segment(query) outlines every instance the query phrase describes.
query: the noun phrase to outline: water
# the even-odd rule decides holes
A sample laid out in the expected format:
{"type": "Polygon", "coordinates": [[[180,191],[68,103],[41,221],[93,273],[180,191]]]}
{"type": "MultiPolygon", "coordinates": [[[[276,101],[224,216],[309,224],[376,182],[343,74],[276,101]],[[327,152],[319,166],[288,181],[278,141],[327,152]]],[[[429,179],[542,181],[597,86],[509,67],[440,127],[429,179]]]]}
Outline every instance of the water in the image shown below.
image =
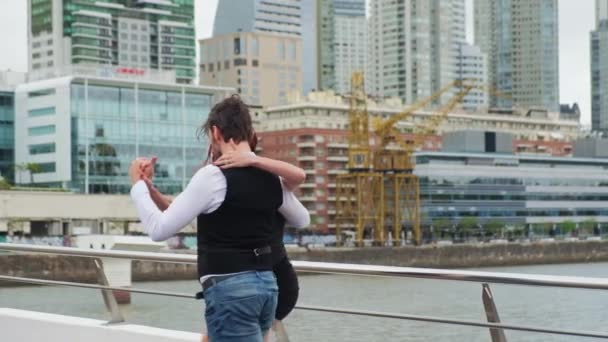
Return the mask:
{"type": "MultiPolygon", "coordinates": [[[[446,281],[325,275],[300,276],[301,286],[300,304],[339,307],[485,321],[485,316],[482,305],[480,284],[446,281]]],[[[491,285],[502,322],[566,329],[608,331],[608,291],[546,288],[504,285],[491,285]]],[[[286,319],[285,324],[292,341],[490,341],[488,329],[324,313],[296,310],[286,319]]],[[[0,306],[103,319],[107,319],[101,295],[97,290],[49,287],[22,287],[18,288],[0,288],[0,306]]],[[[203,330],[203,303],[199,301],[139,294],[132,294],[132,304],[121,307],[128,322],[165,328],[198,332],[203,330]]],[[[608,263],[551,265],[495,268],[483,268],[487,271],[604,277],[608,277],[608,263]]],[[[133,284],[137,287],[177,292],[194,293],[199,289],[195,281],[164,281],[133,284]]],[[[507,331],[507,341],[595,341],[595,339],[507,331]]]]}

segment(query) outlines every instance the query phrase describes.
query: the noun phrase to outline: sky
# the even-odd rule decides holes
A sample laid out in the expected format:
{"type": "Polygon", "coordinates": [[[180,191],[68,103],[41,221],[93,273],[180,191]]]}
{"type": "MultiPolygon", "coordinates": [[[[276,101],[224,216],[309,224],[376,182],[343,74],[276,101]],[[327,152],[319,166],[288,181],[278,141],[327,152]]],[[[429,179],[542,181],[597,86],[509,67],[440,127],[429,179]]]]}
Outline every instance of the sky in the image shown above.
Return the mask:
{"type": "MultiPolygon", "coordinates": [[[[560,103],[567,103],[578,102],[581,108],[583,124],[590,124],[590,76],[589,35],[595,24],[594,8],[595,0],[558,0],[559,22],[560,103]]],[[[26,6],[27,0],[0,0],[0,41],[3,47],[0,57],[0,70],[9,69],[19,71],[27,71],[27,23],[26,6]]],[[[197,39],[210,37],[212,32],[213,18],[218,0],[195,0],[195,17],[197,28],[197,39]]],[[[473,42],[472,7],[473,0],[467,0],[467,39],[473,42]]]]}

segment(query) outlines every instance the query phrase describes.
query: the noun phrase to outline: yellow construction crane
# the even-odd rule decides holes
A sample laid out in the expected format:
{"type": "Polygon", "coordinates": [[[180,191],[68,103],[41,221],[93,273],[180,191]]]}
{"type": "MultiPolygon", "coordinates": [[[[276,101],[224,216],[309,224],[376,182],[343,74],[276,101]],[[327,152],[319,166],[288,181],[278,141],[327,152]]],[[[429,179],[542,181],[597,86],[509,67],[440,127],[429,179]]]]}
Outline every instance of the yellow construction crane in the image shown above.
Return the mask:
{"type": "Polygon", "coordinates": [[[424,138],[435,130],[448,114],[472,89],[481,87],[465,84],[461,81],[455,81],[447,85],[429,97],[417,102],[404,111],[384,120],[375,120],[373,132],[379,139],[380,143],[372,152],[370,145],[369,117],[367,110],[363,74],[359,72],[352,75],[351,82],[349,125],[348,173],[337,176],[336,201],[336,232],[339,243],[343,242],[342,229],[354,229],[356,245],[363,245],[363,239],[367,235],[378,245],[385,245],[390,230],[393,243],[398,246],[401,242],[402,223],[407,222],[411,223],[414,243],[419,244],[421,239],[420,228],[419,180],[413,173],[414,165],[413,152],[424,142],[424,138]],[[413,112],[427,106],[454,88],[458,88],[452,98],[434,114],[422,123],[414,126],[412,139],[405,141],[400,140],[400,132],[395,128],[395,124],[413,114],[413,112]]]}
{"type": "Polygon", "coordinates": [[[348,161],[347,168],[349,173],[337,175],[336,188],[336,233],[340,242],[343,228],[355,229],[357,244],[362,245],[364,234],[367,230],[372,236],[374,241],[383,241],[384,224],[383,219],[384,205],[383,183],[382,175],[371,171],[371,153],[369,141],[369,118],[367,110],[367,99],[364,89],[364,79],[361,71],[352,74],[351,82],[350,107],[349,114],[348,161]]]}

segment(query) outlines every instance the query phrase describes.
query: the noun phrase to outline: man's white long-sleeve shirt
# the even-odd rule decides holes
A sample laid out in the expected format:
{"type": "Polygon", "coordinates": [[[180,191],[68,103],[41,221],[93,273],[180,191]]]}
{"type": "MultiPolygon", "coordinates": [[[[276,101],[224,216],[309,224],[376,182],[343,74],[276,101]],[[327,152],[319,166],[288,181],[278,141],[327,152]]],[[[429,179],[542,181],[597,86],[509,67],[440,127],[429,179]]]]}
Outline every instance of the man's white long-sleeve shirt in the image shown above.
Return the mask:
{"type": "MultiPolygon", "coordinates": [[[[151,198],[145,182],[141,180],[135,183],[131,189],[131,197],[134,203],[139,217],[144,227],[145,232],[155,241],[163,241],[174,235],[191,222],[200,214],[208,214],[218,209],[224,201],[227,187],[226,179],[220,168],[214,165],[207,165],[196,172],[183,192],[176,197],[165,211],[160,211],[151,198]]],[[[287,225],[297,228],[304,228],[310,224],[310,217],[308,211],[296,198],[292,191],[287,191],[283,185],[283,205],[277,210],[284,216],[287,225]]]]}

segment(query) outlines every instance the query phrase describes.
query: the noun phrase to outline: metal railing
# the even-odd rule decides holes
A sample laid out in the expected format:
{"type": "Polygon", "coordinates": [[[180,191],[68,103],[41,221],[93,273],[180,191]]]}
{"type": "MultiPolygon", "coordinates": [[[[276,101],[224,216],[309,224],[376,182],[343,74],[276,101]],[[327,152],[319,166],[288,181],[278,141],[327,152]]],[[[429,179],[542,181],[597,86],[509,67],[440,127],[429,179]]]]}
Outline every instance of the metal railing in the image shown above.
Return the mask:
{"type": "MultiPolygon", "coordinates": [[[[493,342],[506,342],[504,330],[511,330],[572,336],[608,339],[608,332],[555,329],[535,326],[501,323],[495,303],[488,283],[597,290],[608,290],[608,279],[584,277],[537,275],[477,271],[435,269],[329,263],[298,261],[291,261],[297,271],[302,272],[363,276],[415,278],[460,281],[482,283],[482,299],[487,318],[487,322],[418,315],[336,308],[319,306],[297,305],[295,309],[324,312],[407,320],[487,328],[493,342]]],[[[159,253],[107,250],[99,250],[10,244],[0,243],[0,250],[25,253],[37,253],[95,258],[102,260],[108,258],[137,260],[158,262],[196,264],[197,255],[185,254],[159,253]]],[[[195,299],[194,294],[189,294],[133,288],[117,287],[109,286],[103,270],[102,262],[96,260],[96,269],[100,285],[38,279],[0,275],[0,280],[45,285],[68,286],[98,289],[102,291],[107,308],[112,317],[110,323],[124,322],[111,290],[195,299]]]]}

